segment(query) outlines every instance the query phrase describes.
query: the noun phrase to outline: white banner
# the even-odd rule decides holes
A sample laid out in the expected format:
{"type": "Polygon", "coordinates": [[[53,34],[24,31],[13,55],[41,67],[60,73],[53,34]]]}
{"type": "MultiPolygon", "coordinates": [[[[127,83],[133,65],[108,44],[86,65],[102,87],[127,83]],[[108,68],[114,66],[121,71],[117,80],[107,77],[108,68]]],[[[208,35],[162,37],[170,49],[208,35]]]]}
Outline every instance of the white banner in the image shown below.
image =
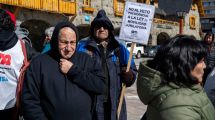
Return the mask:
{"type": "Polygon", "coordinates": [[[126,2],[123,19],[122,24],[122,28],[121,26],[119,38],[123,40],[129,41],[142,44],[147,44],[148,42],[149,34],[150,36],[151,24],[152,24],[155,10],[155,7],[151,5],[149,5],[138,3],[130,2],[126,2]]]}

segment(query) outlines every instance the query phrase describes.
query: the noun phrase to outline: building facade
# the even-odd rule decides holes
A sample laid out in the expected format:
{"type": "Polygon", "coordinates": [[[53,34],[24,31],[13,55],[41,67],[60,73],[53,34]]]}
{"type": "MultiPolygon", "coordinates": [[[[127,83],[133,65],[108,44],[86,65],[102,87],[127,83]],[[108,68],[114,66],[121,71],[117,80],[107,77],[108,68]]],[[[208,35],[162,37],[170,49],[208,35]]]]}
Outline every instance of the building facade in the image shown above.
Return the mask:
{"type": "MultiPolygon", "coordinates": [[[[17,22],[21,27],[25,27],[29,30],[30,34],[29,36],[33,43],[33,45],[39,52],[42,47],[42,42],[44,38],[44,30],[50,26],[54,26],[58,22],[64,20],[68,20],[74,23],[79,28],[80,34],[80,38],[83,38],[89,35],[89,30],[90,24],[100,9],[104,9],[112,22],[115,28],[115,34],[118,35],[120,28],[125,4],[125,0],[15,0],[0,0],[0,7],[4,9],[8,9],[13,12],[14,12],[17,18],[17,22]]],[[[159,8],[159,0],[126,0],[128,1],[154,5],[156,9],[150,36],[149,39],[148,45],[155,45],[160,44],[164,41],[174,36],[179,33],[179,18],[175,15],[168,16],[163,10],[159,8]]],[[[200,0],[192,0],[192,4],[189,11],[184,18],[183,30],[185,34],[193,35],[195,38],[200,39],[201,24],[200,26],[199,21],[200,16],[203,16],[202,1],[200,0]]]]}
{"type": "Polygon", "coordinates": [[[201,21],[202,27],[203,32],[213,31],[215,34],[215,0],[202,0],[202,3],[204,8],[205,16],[201,17],[201,21]]]}

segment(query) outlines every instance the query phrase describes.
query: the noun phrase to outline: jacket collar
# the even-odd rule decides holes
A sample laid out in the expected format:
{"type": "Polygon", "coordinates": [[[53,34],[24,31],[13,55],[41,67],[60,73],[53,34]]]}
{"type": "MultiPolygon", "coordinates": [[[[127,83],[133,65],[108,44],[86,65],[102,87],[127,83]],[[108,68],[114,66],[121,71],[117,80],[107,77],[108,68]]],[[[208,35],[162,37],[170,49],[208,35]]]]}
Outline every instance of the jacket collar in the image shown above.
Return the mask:
{"type": "Polygon", "coordinates": [[[180,86],[172,82],[171,82],[167,84],[162,83],[162,79],[165,79],[164,75],[160,72],[156,70],[151,68],[145,64],[141,63],[139,67],[137,83],[137,91],[139,96],[141,100],[144,104],[148,104],[158,96],[163,95],[161,94],[166,94],[166,92],[171,91],[169,90],[184,88],[184,89],[188,89],[194,93],[198,93],[202,91],[204,89],[198,84],[196,84],[189,87],[184,86],[180,86]]]}
{"type": "MultiPolygon", "coordinates": [[[[112,38],[109,42],[107,47],[108,53],[112,53],[118,46],[119,48],[119,42],[117,40],[113,39],[112,38]]],[[[96,42],[94,38],[91,38],[86,42],[86,46],[84,47],[90,47],[97,51],[99,54],[100,52],[100,51],[98,47],[99,44],[96,42]]]]}

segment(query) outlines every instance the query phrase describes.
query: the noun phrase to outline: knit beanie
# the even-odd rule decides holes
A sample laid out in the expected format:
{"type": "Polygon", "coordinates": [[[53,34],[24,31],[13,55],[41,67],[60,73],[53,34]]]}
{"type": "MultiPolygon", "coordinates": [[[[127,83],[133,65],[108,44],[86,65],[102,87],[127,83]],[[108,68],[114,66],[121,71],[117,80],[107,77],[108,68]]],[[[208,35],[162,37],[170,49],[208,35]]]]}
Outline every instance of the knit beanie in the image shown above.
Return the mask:
{"type": "Polygon", "coordinates": [[[16,18],[14,14],[9,11],[5,10],[8,15],[10,16],[11,20],[14,24],[14,28],[16,25],[16,18]]]}

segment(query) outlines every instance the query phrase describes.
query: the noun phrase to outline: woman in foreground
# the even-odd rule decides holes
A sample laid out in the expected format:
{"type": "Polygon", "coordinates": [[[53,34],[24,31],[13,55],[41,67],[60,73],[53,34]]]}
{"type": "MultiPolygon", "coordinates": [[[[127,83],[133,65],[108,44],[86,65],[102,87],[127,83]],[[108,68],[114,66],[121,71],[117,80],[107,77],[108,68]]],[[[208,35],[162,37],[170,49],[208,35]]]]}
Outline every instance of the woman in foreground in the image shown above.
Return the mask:
{"type": "Polygon", "coordinates": [[[203,90],[201,85],[202,79],[204,72],[205,66],[204,59],[207,54],[207,47],[201,42],[193,39],[192,37],[184,35],[177,35],[161,46],[158,51],[154,59],[145,63],[140,65],[138,78],[137,81],[137,91],[140,98],[142,102],[148,106],[146,113],[147,120],[215,120],[215,112],[214,108],[212,104],[203,90]]]}

